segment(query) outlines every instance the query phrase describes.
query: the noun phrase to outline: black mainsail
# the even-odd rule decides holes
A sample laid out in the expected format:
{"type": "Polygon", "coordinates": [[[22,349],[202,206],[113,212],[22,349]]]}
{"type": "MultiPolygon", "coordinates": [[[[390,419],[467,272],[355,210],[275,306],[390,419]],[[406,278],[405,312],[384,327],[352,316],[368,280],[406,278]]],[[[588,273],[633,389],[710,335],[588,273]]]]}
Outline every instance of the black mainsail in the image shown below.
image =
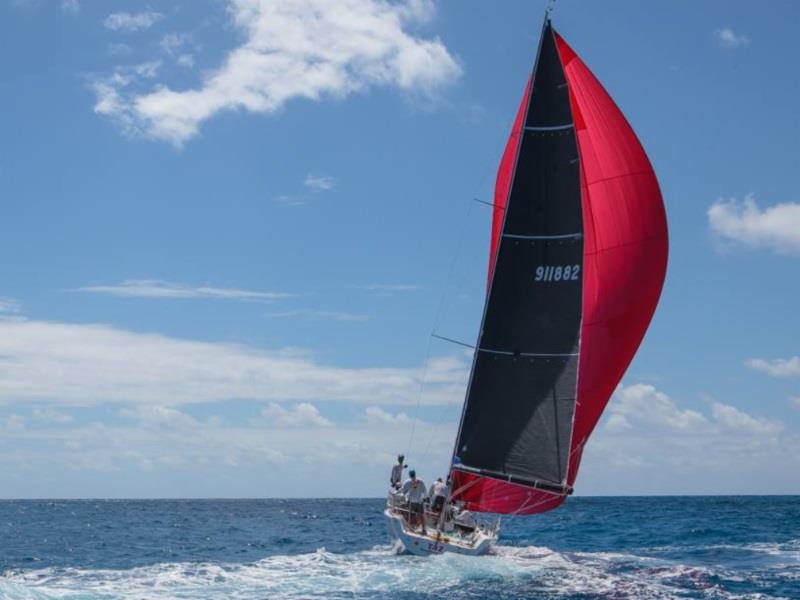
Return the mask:
{"type": "Polygon", "coordinates": [[[575,406],[582,311],[583,241],[579,158],[567,84],[549,19],[544,27],[530,89],[509,192],[463,414],[455,448],[454,468],[542,489],[565,490],[571,432],[575,406]]]}

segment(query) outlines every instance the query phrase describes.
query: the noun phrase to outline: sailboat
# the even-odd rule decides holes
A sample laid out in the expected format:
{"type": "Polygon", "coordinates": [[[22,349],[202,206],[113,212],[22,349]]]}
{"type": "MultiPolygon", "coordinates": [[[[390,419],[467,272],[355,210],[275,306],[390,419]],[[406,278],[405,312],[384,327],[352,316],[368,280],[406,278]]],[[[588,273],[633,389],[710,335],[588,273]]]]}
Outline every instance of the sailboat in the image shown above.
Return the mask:
{"type": "Polygon", "coordinates": [[[397,493],[390,494],[385,513],[390,536],[401,551],[421,555],[455,552],[476,555],[488,553],[498,537],[499,524],[453,527],[454,513],[486,513],[498,515],[531,515],[556,509],[572,494],[586,443],[640,344],[653,315],[662,290],[668,255],[667,223],[659,186],[650,162],[632,128],[605,89],[563,37],[556,32],[546,14],[537,56],[500,163],[495,186],[486,301],[450,468],[446,504],[438,514],[427,514],[426,534],[411,526],[397,493]]]}

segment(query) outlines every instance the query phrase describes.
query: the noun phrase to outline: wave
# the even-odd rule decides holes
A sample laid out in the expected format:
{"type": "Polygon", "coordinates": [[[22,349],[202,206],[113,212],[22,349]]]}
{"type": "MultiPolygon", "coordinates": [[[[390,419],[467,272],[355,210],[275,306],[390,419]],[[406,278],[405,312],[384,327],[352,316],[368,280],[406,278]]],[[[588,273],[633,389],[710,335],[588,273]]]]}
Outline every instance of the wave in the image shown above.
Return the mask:
{"type": "Polygon", "coordinates": [[[737,544],[731,543],[703,544],[673,544],[661,546],[649,547],[648,551],[658,552],[663,551],[667,552],[686,551],[721,550],[749,551],[777,556],[783,556],[796,559],[800,562],[800,539],[791,539],[781,542],[754,542],[737,544]]]}
{"type": "Polygon", "coordinates": [[[622,553],[592,552],[560,553],[544,547],[497,547],[491,556],[469,557],[449,554],[427,558],[394,555],[390,547],[379,546],[370,550],[345,554],[332,553],[322,548],[313,553],[271,556],[253,563],[164,563],[128,569],[102,569],[48,568],[9,572],[0,577],[0,598],[11,600],[23,599],[164,598],[230,598],[241,600],[272,598],[298,599],[305,598],[391,598],[429,596],[439,598],[559,598],[670,599],[678,597],[704,597],[726,599],[778,598],[753,591],[741,591],[743,574],[736,571],[680,564],[657,558],[622,553]]]}

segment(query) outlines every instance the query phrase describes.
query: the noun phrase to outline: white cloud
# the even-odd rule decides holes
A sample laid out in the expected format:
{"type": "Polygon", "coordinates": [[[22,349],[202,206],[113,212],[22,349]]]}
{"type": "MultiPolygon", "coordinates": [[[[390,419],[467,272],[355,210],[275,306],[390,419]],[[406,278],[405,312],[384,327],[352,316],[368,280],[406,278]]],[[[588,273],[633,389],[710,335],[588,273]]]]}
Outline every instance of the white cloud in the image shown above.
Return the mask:
{"type": "Polygon", "coordinates": [[[198,425],[197,421],[192,417],[176,409],[169,407],[157,405],[144,405],[129,409],[124,409],[119,412],[121,416],[138,421],[140,425],[152,427],[175,428],[192,428],[198,425]]]}
{"type": "Polygon", "coordinates": [[[122,297],[145,298],[192,299],[202,298],[232,300],[269,301],[291,297],[290,293],[268,292],[208,286],[201,286],[193,287],[157,280],[126,280],[119,284],[110,285],[83,286],[76,291],[104,294],[122,297]]]}
{"type": "MultiPolygon", "coordinates": [[[[344,368],[323,364],[296,351],[267,351],[242,345],[195,341],[152,334],[141,334],[102,325],[82,325],[28,320],[20,322],[0,321],[0,401],[39,400],[54,404],[88,405],[109,402],[119,402],[166,406],[233,399],[248,399],[270,401],[350,401],[371,404],[416,404],[424,369],[386,367],[344,368]]],[[[467,363],[459,358],[438,358],[428,364],[426,393],[420,401],[425,404],[461,403],[467,374],[467,363]]]]}
{"type": "Polygon", "coordinates": [[[680,408],[674,400],[651,385],[642,383],[625,386],[620,384],[613,397],[608,409],[609,414],[606,424],[606,429],[617,432],[635,429],[652,429],[679,433],[688,432],[714,432],[743,430],[756,434],[778,433],[784,426],[778,421],[753,417],[730,405],[724,404],[711,398],[705,398],[711,409],[711,414],[707,416],[695,410],[680,408]]]}
{"type": "MultiPolygon", "coordinates": [[[[95,113],[107,116],[113,116],[126,135],[134,136],[137,131],[136,121],[125,110],[126,101],[125,96],[125,89],[141,80],[154,78],[161,67],[161,61],[149,61],[137,65],[121,66],[115,67],[114,72],[110,76],[93,80],[90,86],[96,97],[96,102],[94,108],[95,113]]],[[[121,50],[121,46],[114,49],[121,50]]]]}
{"type": "Polygon", "coordinates": [[[370,423],[395,424],[406,424],[411,422],[411,418],[406,413],[402,412],[395,414],[388,412],[377,406],[370,406],[365,409],[365,414],[366,420],[370,423]]]}
{"type": "Polygon", "coordinates": [[[790,397],[790,401],[795,407],[800,408],[800,396],[795,396],[791,398],[790,397]]]}
{"type": "Polygon", "coordinates": [[[633,428],[626,415],[614,412],[610,414],[606,422],[606,429],[610,431],[620,431],[633,428]]]}
{"type": "Polygon", "coordinates": [[[784,426],[781,422],[767,419],[753,417],[732,406],[723,404],[718,402],[712,402],[712,413],[713,417],[722,428],[730,430],[739,430],[749,432],[755,434],[776,434],[783,430],[784,426]]]}
{"type": "Polygon", "coordinates": [[[63,12],[78,13],[80,10],[80,4],[79,0],[62,0],[61,4],[61,8],[63,12]]]}
{"type": "Polygon", "coordinates": [[[311,193],[291,194],[282,194],[274,197],[272,201],[289,206],[301,206],[309,203],[313,196],[315,194],[327,191],[335,187],[336,181],[333,177],[308,174],[304,180],[303,185],[312,192],[311,193]]]}
{"type": "Polygon", "coordinates": [[[326,191],[332,189],[335,184],[335,180],[333,177],[325,176],[319,176],[308,174],[304,182],[305,187],[315,191],[326,191]]]}
{"type": "Polygon", "coordinates": [[[372,284],[361,284],[352,286],[353,288],[382,293],[407,292],[411,292],[419,290],[420,286],[413,284],[386,284],[374,283],[372,284]]]}
{"type": "Polygon", "coordinates": [[[777,359],[769,360],[757,358],[747,360],[745,364],[752,369],[760,371],[776,377],[783,377],[800,376],[800,357],[794,356],[788,359],[777,359]]]}
{"type": "MultiPolygon", "coordinates": [[[[148,413],[147,407],[126,408],[125,418],[135,421],[130,424],[47,425],[42,423],[28,429],[21,414],[0,420],[0,469],[5,474],[2,495],[22,497],[53,497],[53,480],[65,480],[56,493],[62,496],[145,497],[229,496],[375,496],[384,492],[389,469],[397,452],[408,449],[408,428],[392,423],[357,421],[339,424],[323,419],[311,404],[301,403],[290,408],[267,409],[267,417],[249,420],[246,425],[224,425],[218,420],[199,421],[182,412],[160,407],[148,413]],[[151,472],[171,473],[181,472],[189,476],[151,478],[151,472]],[[92,481],[92,472],[103,472],[104,478],[92,481]]],[[[423,473],[440,474],[445,467],[456,423],[431,428],[430,457],[418,466],[423,473]]]]}
{"type": "Polygon", "coordinates": [[[308,200],[304,197],[300,196],[286,194],[283,194],[273,197],[273,201],[277,203],[282,204],[289,206],[301,206],[307,204],[308,200]]]}
{"type": "Polygon", "coordinates": [[[0,314],[4,313],[7,314],[17,314],[21,311],[21,306],[19,302],[13,299],[9,298],[4,298],[0,297],[0,314]]]}
{"type": "Polygon", "coordinates": [[[12,414],[0,420],[0,431],[4,430],[7,432],[20,432],[25,430],[25,422],[26,420],[22,415],[12,414]]]}
{"type": "Polygon", "coordinates": [[[32,408],[32,417],[36,420],[51,423],[66,423],[74,421],[71,416],[64,414],[49,406],[37,407],[32,408]]]}
{"type": "Polygon", "coordinates": [[[678,408],[674,401],[665,394],[657,390],[654,386],[646,384],[636,384],[629,386],[620,386],[609,409],[610,418],[605,427],[614,430],[620,430],[632,427],[631,422],[645,423],[676,430],[685,430],[707,424],[707,419],[701,414],[696,411],[678,408]]]}
{"type": "Polygon", "coordinates": [[[0,321],[23,321],[27,319],[22,314],[22,309],[21,305],[17,300],[10,298],[6,298],[0,297],[0,321]]]}
{"type": "Polygon", "coordinates": [[[745,34],[738,34],[730,28],[725,27],[717,29],[712,33],[718,45],[723,48],[732,49],[750,45],[750,40],[745,34]]]}
{"type": "Polygon", "coordinates": [[[137,13],[118,12],[108,15],[103,22],[104,26],[109,30],[132,32],[140,30],[148,29],[162,19],[163,15],[157,12],[151,11],[144,11],[137,13]]]}
{"type": "Polygon", "coordinates": [[[107,47],[107,54],[110,56],[126,56],[132,54],[133,50],[128,44],[122,43],[110,43],[107,47]]]}
{"type": "Polygon", "coordinates": [[[343,322],[361,322],[369,320],[371,316],[362,314],[346,312],[326,310],[308,309],[291,309],[293,310],[279,311],[264,314],[269,318],[295,318],[318,319],[325,319],[343,322]]]}
{"type": "Polygon", "coordinates": [[[800,203],[780,203],[762,210],[757,204],[753,196],[749,193],[741,203],[734,199],[726,200],[720,199],[711,206],[707,213],[712,232],[716,234],[722,242],[735,243],[753,247],[770,249],[783,254],[800,254],[800,203]]]}
{"type": "Polygon", "coordinates": [[[162,63],[156,59],[152,61],[149,61],[128,67],[120,67],[116,72],[126,74],[133,75],[144,78],[151,79],[157,76],[162,63]]]}
{"type": "MultiPolygon", "coordinates": [[[[430,18],[434,5],[428,0],[410,0],[394,3],[377,0],[343,0],[334,3],[327,0],[228,0],[234,26],[244,35],[244,43],[230,52],[222,65],[207,74],[199,87],[178,92],[163,84],[150,92],[134,92],[122,86],[114,87],[118,97],[110,110],[106,101],[109,91],[95,87],[98,99],[95,111],[115,119],[127,134],[134,133],[180,146],[198,134],[201,124],[221,112],[242,110],[257,113],[274,113],[292,100],[301,98],[317,101],[326,98],[341,98],[373,86],[394,86],[404,91],[428,94],[460,76],[461,68],[438,38],[426,39],[410,33],[407,29],[430,18]]],[[[112,23],[125,23],[126,19],[118,17],[112,23]]]]}
{"type": "Polygon", "coordinates": [[[160,40],[159,45],[163,52],[171,56],[175,55],[184,47],[191,42],[191,37],[189,34],[180,32],[171,32],[164,35],[160,40]]]}
{"type": "Polygon", "coordinates": [[[286,409],[276,403],[272,403],[260,413],[262,416],[277,425],[289,427],[327,427],[333,425],[330,421],[321,416],[317,408],[313,405],[309,403],[302,403],[296,404],[290,409],[286,409]]]}
{"type": "Polygon", "coordinates": [[[703,399],[707,409],[697,410],[685,407],[651,384],[620,385],[606,410],[604,425],[595,432],[586,447],[577,489],[597,494],[698,493],[745,493],[777,493],[800,489],[800,478],[788,474],[800,471],[800,435],[778,420],[749,414],[740,408],[709,398],[703,399]],[[749,487],[757,479],[760,483],[756,490],[749,487]]]}
{"type": "Polygon", "coordinates": [[[194,66],[194,55],[190,52],[186,51],[186,47],[196,48],[191,35],[187,33],[171,32],[163,36],[159,44],[163,53],[170,57],[174,58],[176,64],[183,67],[190,68],[194,66]]]}
{"type": "Polygon", "coordinates": [[[194,65],[194,57],[191,53],[186,53],[178,56],[175,61],[177,65],[187,68],[192,68],[194,65]]]}

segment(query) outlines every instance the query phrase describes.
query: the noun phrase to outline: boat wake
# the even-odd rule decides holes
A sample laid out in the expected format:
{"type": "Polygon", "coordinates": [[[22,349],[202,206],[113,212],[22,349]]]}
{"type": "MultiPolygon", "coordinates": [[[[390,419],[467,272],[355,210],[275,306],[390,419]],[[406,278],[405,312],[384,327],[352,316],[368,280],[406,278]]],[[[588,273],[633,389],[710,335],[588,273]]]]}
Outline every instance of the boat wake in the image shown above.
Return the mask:
{"type": "Polygon", "coordinates": [[[791,588],[800,585],[800,541],[790,544],[764,544],[736,547],[735,551],[763,555],[764,565],[746,570],[732,566],[692,566],[657,557],[618,553],[559,553],[544,547],[496,547],[492,556],[472,557],[449,554],[424,558],[395,555],[389,546],[347,554],[332,553],[322,548],[313,553],[272,556],[250,564],[220,563],[164,563],[122,570],[102,569],[53,568],[7,572],[0,577],[0,599],[58,598],[233,598],[245,600],[252,598],[398,598],[434,596],[438,598],[636,598],[791,598],[791,588]]]}

